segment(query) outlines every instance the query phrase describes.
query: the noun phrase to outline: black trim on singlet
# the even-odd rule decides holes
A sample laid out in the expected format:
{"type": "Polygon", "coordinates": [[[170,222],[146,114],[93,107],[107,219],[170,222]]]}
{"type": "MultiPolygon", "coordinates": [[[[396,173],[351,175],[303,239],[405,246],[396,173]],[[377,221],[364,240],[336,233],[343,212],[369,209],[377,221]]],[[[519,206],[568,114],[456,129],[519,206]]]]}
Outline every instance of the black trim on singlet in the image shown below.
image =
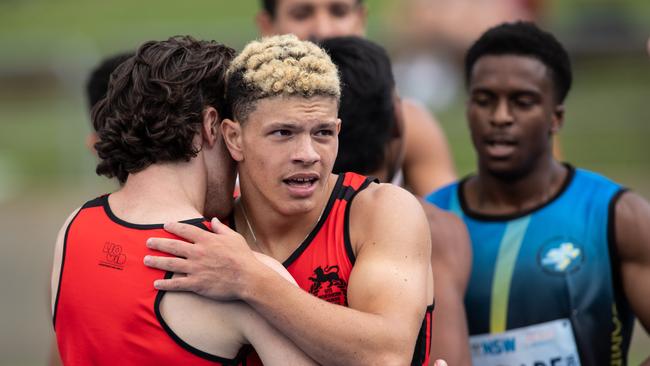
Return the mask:
{"type": "Polygon", "coordinates": [[[289,266],[306,250],[320,230],[327,219],[335,202],[338,197],[343,186],[344,174],[339,174],[336,182],[331,194],[318,222],[309,234],[292,254],[282,263],[285,268],[289,266]]]}
{"type": "Polygon", "coordinates": [[[458,184],[457,195],[462,210],[465,215],[471,218],[483,221],[505,221],[514,220],[528,215],[550,204],[560,197],[568,188],[573,181],[575,174],[575,168],[571,165],[567,163],[562,163],[568,170],[567,175],[559,190],[549,199],[531,208],[510,214],[496,215],[480,213],[471,209],[467,203],[464,192],[464,187],[468,180],[474,176],[468,176],[462,179],[458,184]]]}
{"type": "MultiPolygon", "coordinates": [[[[159,290],[154,301],[154,312],[159,323],[163,329],[172,340],[184,349],[198,357],[205,359],[209,361],[218,362],[227,365],[237,365],[243,360],[250,350],[247,346],[242,346],[235,357],[231,359],[215,355],[198,349],[186,342],[175,333],[163,318],[160,309],[160,305],[163,298],[167,291],[159,290]]],[[[198,223],[190,223],[190,224],[205,230],[209,230],[205,223],[206,219],[198,223]]],[[[168,271],[165,274],[164,279],[169,279],[173,277],[174,272],[168,271]]]]}
{"type": "Polygon", "coordinates": [[[411,366],[422,366],[428,354],[430,354],[431,343],[429,338],[427,338],[427,331],[428,329],[431,335],[433,319],[433,313],[435,302],[427,306],[420,330],[419,331],[414,351],[413,357],[411,362],[411,366]]]}
{"type": "MultiPolygon", "coordinates": [[[[101,206],[103,206],[105,212],[108,218],[112,221],[122,226],[133,229],[142,230],[160,229],[164,228],[164,224],[137,224],[125,221],[121,219],[115,215],[110,207],[108,200],[109,194],[104,196],[100,197],[96,200],[101,200],[101,206]]],[[[202,218],[195,218],[179,221],[180,223],[184,223],[192,225],[202,224],[204,222],[209,220],[202,218]]]]}
{"type": "MultiPolygon", "coordinates": [[[[623,283],[621,271],[621,262],[617,246],[616,235],[616,206],[623,194],[629,191],[627,188],[623,187],[617,191],[611,199],[608,206],[607,239],[612,281],[612,286],[615,304],[618,312],[617,317],[622,325],[622,329],[625,329],[626,324],[625,320],[622,316],[625,311],[630,307],[623,291],[623,283]]],[[[629,349],[630,337],[626,337],[622,331],[623,342],[620,347],[622,351],[629,349]]],[[[628,361],[628,357],[627,352],[622,352],[622,364],[626,365],[628,361]]]]}
{"type": "Polygon", "coordinates": [[[90,201],[86,202],[77,212],[67,225],[66,230],[64,236],[62,252],[61,264],[59,272],[59,276],[56,295],[52,317],[53,327],[56,332],[56,319],[58,308],[58,304],[60,296],[61,290],[62,280],[64,272],[65,259],[66,257],[68,236],[70,228],[77,217],[82,210],[89,207],[99,206],[95,203],[99,202],[100,197],[90,201]]]}
{"type": "Polygon", "coordinates": [[[344,244],[347,255],[352,265],[354,265],[356,258],[352,245],[350,237],[350,226],[349,221],[352,201],[357,194],[366,188],[372,183],[378,183],[378,181],[375,177],[374,179],[366,178],[364,182],[360,185],[358,189],[356,190],[349,186],[345,188],[346,193],[344,198],[347,202],[344,214],[344,244]]]}

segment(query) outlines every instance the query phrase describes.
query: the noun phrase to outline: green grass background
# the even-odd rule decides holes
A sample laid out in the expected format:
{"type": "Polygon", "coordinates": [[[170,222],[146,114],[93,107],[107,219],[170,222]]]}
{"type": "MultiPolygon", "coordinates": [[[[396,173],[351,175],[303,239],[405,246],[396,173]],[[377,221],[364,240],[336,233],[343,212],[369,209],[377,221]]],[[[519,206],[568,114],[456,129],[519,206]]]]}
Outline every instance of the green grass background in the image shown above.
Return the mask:
{"type": "MultiPolygon", "coordinates": [[[[259,6],[256,0],[207,0],[172,2],[151,1],[5,0],[0,3],[0,230],[3,234],[0,280],[0,365],[39,365],[44,363],[51,330],[49,321],[47,292],[52,246],[58,228],[72,210],[89,198],[114,188],[114,184],[94,175],[94,158],[83,145],[90,128],[82,87],[88,72],[102,56],[137,47],[144,40],[165,38],[175,34],[191,34],[199,38],[216,39],[238,48],[257,35],[252,16],[259,6]]],[[[650,197],[650,62],[640,41],[637,50],[626,54],[577,59],[574,65],[575,83],[567,103],[566,122],[560,138],[565,159],[573,164],[601,172],[650,197]]],[[[475,162],[464,118],[462,94],[452,105],[436,114],[448,137],[459,174],[464,175],[472,172],[475,162]]],[[[550,2],[548,18],[561,39],[577,20],[584,9],[593,9],[607,0],[558,1],[550,2]]],[[[622,0],[617,2],[630,23],[650,36],[650,0],[622,0]]],[[[369,37],[381,43],[390,34],[384,23],[384,9],[390,0],[368,1],[370,10],[369,37]]],[[[637,364],[647,355],[650,344],[645,336],[636,336],[630,364],[637,364]]]]}

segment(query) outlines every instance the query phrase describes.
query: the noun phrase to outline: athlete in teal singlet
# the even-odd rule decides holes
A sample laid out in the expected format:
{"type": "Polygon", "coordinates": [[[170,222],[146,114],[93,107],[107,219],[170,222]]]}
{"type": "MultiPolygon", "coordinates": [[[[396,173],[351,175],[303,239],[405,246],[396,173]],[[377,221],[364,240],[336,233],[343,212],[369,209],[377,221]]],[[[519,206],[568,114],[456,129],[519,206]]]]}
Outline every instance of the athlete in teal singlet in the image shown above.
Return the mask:
{"type": "Polygon", "coordinates": [[[563,124],[565,98],[571,86],[571,70],[567,53],[554,37],[529,23],[503,24],[487,31],[468,51],[465,68],[469,98],[467,112],[472,139],[478,158],[478,173],[431,194],[428,201],[457,214],[465,221],[471,236],[473,255],[472,271],[465,299],[473,360],[476,365],[556,366],[567,365],[626,365],[634,315],[638,316],[646,331],[650,328],[650,205],[644,199],[602,176],[555,161],[552,154],[552,139],[563,124]]]}

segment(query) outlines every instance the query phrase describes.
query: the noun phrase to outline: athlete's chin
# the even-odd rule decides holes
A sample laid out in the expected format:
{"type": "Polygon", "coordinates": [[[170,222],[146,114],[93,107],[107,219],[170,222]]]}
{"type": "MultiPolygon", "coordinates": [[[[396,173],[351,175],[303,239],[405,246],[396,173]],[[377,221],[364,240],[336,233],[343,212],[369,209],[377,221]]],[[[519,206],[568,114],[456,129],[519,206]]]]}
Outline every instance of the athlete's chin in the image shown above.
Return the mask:
{"type": "Polygon", "coordinates": [[[509,164],[490,164],[485,170],[492,176],[500,180],[505,181],[516,181],[526,176],[528,170],[515,165],[509,164]]]}
{"type": "Polygon", "coordinates": [[[287,198],[282,204],[277,206],[277,210],[284,216],[291,216],[302,215],[307,214],[313,210],[317,207],[315,199],[304,198],[300,199],[295,199],[287,198]]]}

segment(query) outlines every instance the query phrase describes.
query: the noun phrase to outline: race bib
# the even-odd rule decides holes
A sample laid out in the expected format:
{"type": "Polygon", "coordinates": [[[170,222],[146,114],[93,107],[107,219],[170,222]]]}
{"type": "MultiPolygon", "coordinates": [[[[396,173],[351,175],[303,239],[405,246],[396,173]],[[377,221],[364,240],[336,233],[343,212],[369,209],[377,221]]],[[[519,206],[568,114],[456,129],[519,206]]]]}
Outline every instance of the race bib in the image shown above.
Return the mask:
{"type": "Polygon", "coordinates": [[[571,323],[568,319],[560,319],[553,321],[510,330],[502,333],[470,336],[470,343],[473,365],[480,366],[579,366],[580,362],[571,323]]]}

